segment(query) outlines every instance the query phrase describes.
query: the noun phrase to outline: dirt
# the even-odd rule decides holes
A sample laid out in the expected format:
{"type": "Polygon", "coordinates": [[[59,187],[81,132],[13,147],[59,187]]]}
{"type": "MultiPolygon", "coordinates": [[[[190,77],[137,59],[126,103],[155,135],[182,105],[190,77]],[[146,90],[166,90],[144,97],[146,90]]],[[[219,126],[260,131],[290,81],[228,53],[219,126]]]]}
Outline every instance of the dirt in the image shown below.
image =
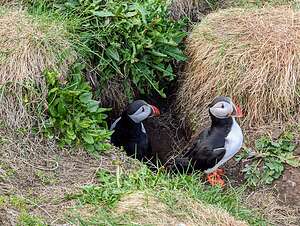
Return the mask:
{"type": "Polygon", "coordinates": [[[76,150],[70,151],[58,149],[53,143],[30,137],[16,136],[0,129],[0,142],[1,146],[0,153],[0,198],[6,197],[8,201],[12,197],[18,197],[26,202],[26,207],[20,208],[8,202],[4,204],[0,204],[0,225],[6,226],[15,225],[21,212],[25,209],[30,214],[36,216],[41,216],[45,221],[51,225],[55,225],[65,223],[65,217],[76,205],[75,200],[69,200],[67,196],[79,192],[83,186],[90,184],[97,184],[98,180],[96,174],[99,169],[115,172],[116,168],[113,159],[119,159],[124,172],[131,170],[136,164],[119,151],[115,149],[110,152],[97,157],[93,157],[82,150],[76,150]]]}
{"type": "MultiPolygon", "coordinates": [[[[279,196],[283,202],[287,203],[288,205],[293,206],[297,209],[299,216],[299,223],[300,221],[300,168],[287,167],[282,177],[275,183],[274,187],[278,190],[279,196]]],[[[295,155],[297,155],[300,159],[300,146],[298,146],[298,147],[295,151],[295,155]]],[[[297,141],[300,142],[300,140],[297,141]]]]}
{"type": "Polygon", "coordinates": [[[166,115],[160,118],[152,118],[146,121],[144,124],[150,139],[153,152],[154,155],[158,156],[158,157],[162,164],[166,163],[171,156],[176,154],[181,153],[183,148],[188,141],[184,130],[180,129],[180,128],[169,113],[166,113],[166,115]]]}
{"type": "Polygon", "coordinates": [[[284,173],[280,180],[278,180],[275,184],[275,188],[278,190],[281,200],[288,204],[288,205],[297,207],[300,215],[300,168],[296,168],[288,167],[287,168],[284,173]]]}

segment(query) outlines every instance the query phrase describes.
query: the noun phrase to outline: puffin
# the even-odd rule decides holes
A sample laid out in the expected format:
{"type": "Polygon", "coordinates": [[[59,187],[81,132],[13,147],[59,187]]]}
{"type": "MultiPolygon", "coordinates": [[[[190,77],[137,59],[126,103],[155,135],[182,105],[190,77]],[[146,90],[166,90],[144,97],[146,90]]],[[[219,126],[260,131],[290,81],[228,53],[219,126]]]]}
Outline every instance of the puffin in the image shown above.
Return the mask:
{"type": "Polygon", "coordinates": [[[122,113],[120,117],[113,122],[110,128],[113,132],[111,138],[111,142],[114,146],[119,147],[123,147],[127,154],[127,155],[135,158],[141,161],[148,161],[152,159],[152,151],[151,144],[148,138],[147,133],[143,124],[143,121],[150,117],[159,117],[160,113],[159,109],[155,106],[149,104],[143,100],[136,100],[128,105],[126,109],[122,113]]]}
{"type": "Polygon", "coordinates": [[[225,183],[222,177],[224,170],[219,168],[234,156],[241,148],[243,144],[243,132],[236,120],[237,117],[242,117],[242,112],[239,106],[236,106],[229,97],[222,96],[218,96],[208,105],[211,122],[210,127],[203,130],[196,138],[194,142],[183,152],[185,154],[180,158],[175,158],[175,164],[172,168],[182,172],[189,172],[192,170],[198,170],[203,171],[207,176],[208,182],[212,185],[221,185],[222,188],[225,183]]]}

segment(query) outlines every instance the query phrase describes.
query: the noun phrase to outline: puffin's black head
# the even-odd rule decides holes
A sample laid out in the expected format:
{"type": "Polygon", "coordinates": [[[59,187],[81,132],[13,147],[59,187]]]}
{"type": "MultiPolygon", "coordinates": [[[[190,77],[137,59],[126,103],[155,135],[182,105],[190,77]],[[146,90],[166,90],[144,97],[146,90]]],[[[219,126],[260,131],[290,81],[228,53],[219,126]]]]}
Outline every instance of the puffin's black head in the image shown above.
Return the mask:
{"type": "Polygon", "coordinates": [[[234,103],[232,102],[230,98],[222,96],[217,96],[209,105],[209,112],[215,117],[221,119],[223,119],[231,117],[242,117],[242,113],[239,107],[236,107],[234,103]]]}
{"type": "Polygon", "coordinates": [[[127,109],[123,112],[126,114],[131,118],[134,122],[139,123],[141,122],[149,117],[155,116],[159,116],[160,114],[160,112],[158,108],[154,106],[149,104],[142,100],[137,100],[128,105],[127,109]]]}

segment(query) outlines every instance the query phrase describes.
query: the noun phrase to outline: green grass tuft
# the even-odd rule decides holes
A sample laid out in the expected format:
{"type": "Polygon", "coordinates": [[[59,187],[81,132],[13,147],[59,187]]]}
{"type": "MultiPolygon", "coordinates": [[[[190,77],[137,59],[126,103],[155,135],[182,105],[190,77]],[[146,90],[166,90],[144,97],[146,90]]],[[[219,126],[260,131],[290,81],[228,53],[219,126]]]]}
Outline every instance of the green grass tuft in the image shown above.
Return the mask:
{"type": "MultiPolygon", "coordinates": [[[[99,185],[91,185],[83,187],[81,194],[78,194],[71,197],[73,199],[77,199],[81,205],[101,206],[102,211],[95,213],[91,218],[104,219],[103,214],[109,214],[118,203],[123,196],[133,193],[142,192],[153,195],[166,205],[171,209],[175,206],[179,196],[208,204],[219,207],[226,210],[231,214],[238,219],[247,221],[250,225],[267,225],[267,222],[258,214],[245,207],[242,200],[243,188],[229,188],[225,190],[219,187],[211,187],[204,184],[199,179],[201,175],[197,174],[189,175],[181,175],[173,176],[161,171],[155,174],[145,167],[142,167],[141,169],[128,175],[122,174],[118,177],[105,171],[99,171],[98,174],[99,185]],[[97,217],[98,214],[102,215],[97,217]]],[[[116,216],[114,215],[111,220],[117,220],[116,216]]],[[[77,215],[77,219],[84,219],[77,215]]]]}

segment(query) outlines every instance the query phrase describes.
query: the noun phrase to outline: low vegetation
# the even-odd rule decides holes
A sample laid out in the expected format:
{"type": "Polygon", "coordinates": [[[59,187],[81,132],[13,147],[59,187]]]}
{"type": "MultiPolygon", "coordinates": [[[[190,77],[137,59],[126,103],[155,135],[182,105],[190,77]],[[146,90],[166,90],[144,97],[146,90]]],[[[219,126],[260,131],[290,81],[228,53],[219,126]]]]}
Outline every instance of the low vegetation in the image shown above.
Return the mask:
{"type": "MultiPolygon", "coordinates": [[[[293,135],[290,133],[286,133],[279,138],[276,142],[268,137],[262,137],[256,141],[255,146],[255,151],[254,160],[250,164],[246,164],[245,168],[243,170],[247,183],[251,186],[257,186],[267,184],[272,184],[273,181],[279,178],[284,173],[285,165],[289,165],[293,167],[300,167],[300,161],[299,157],[294,156],[293,152],[297,146],[294,143],[293,135]]],[[[254,151],[250,148],[245,150],[242,154],[237,157],[238,162],[248,156],[254,151]]]]}
{"type": "MultiPolygon", "coordinates": [[[[107,120],[112,108],[116,113],[132,98],[144,96],[167,97],[166,89],[177,81],[175,65],[186,60],[183,43],[186,36],[187,16],[194,22],[203,18],[197,10],[203,7],[203,14],[231,5],[252,8],[275,4],[296,3],[291,1],[206,1],[174,0],[171,8],[168,1],[152,0],[105,0],[101,1],[85,0],[26,0],[12,2],[0,0],[5,6],[0,6],[0,146],[0,225],[8,224],[25,226],[63,224],[68,223],[78,225],[159,225],[163,224],[210,225],[245,225],[296,224],[297,220],[285,207],[277,208],[276,203],[249,201],[246,186],[232,187],[229,181],[225,189],[206,185],[201,179],[203,175],[199,173],[188,175],[170,175],[161,168],[154,173],[144,166],[125,156],[121,150],[115,150],[108,142],[111,133],[108,129],[107,120]]],[[[217,94],[226,93],[236,98],[246,110],[246,124],[257,125],[298,116],[299,95],[298,56],[298,12],[288,8],[266,9],[234,9],[211,14],[200,24],[188,38],[186,52],[190,58],[183,79],[179,81],[180,91],[178,102],[188,125],[199,127],[205,121],[206,103],[217,94]]],[[[299,160],[292,155],[295,148],[293,137],[286,134],[277,140],[263,137],[256,142],[254,159],[244,169],[245,180],[252,186],[269,184],[282,175],[285,165],[299,166],[299,160]]],[[[249,155],[250,149],[241,154],[240,159],[249,155]]]]}
{"type": "Polygon", "coordinates": [[[93,216],[86,217],[79,212],[73,214],[74,218],[72,222],[82,225],[89,224],[94,225],[105,224],[124,223],[139,222],[138,225],[153,224],[167,224],[184,222],[189,225],[199,225],[207,223],[207,225],[230,225],[230,222],[235,225],[247,225],[245,221],[252,225],[268,225],[259,215],[246,208],[242,203],[242,195],[243,190],[229,189],[225,191],[218,187],[213,188],[205,186],[199,179],[202,175],[196,174],[190,176],[186,175],[171,176],[161,171],[155,174],[145,167],[143,167],[139,170],[125,175],[121,170],[116,175],[103,171],[98,172],[97,177],[99,181],[99,185],[89,185],[84,187],[81,194],[70,196],[69,198],[77,199],[80,203],[80,206],[94,206],[93,216]],[[150,207],[145,202],[144,213],[137,210],[143,206],[140,201],[135,204],[136,199],[148,200],[150,207]],[[160,219],[150,213],[157,208],[162,210],[156,214],[162,215],[160,219]],[[234,218],[228,215],[229,212],[234,218]],[[152,202],[156,203],[152,206],[152,202]],[[206,205],[205,209],[202,205],[206,205]],[[150,219],[153,215],[154,219],[150,219]]]}
{"type": "MultiPolygon", "coordinates": [[[[149,0],[145,1],[133,0],[125,2],[119,1],[108,0],[106,1],[70,1],[49,3],[47,4],[43,1],[32,1],[32,7],[44,8],[48,11],[54,11],[64,17],[71,21],[75,20],[79,22],[75,27],[71,27],[74,37],[75,45],[87,54],[87,60],[95,73],[99,86],[105,88],[114,81],[120,84],[127,97],[131,98],[142,94],[149,95],[156,92],[162,97],[166,96],[164,90],[175,77],[171,64],[173,60],[182,61],[186,59],[180,48],[180,43],[187,33],[183,32],[184,23],[181,21],[173,21],[168,18],[168,13],[166,1],[149,0]]],[[[112,91],[105,94],[110,95],[114,94],[115,102],[122,102],[122,95],[117,92],[112,91]]],[[[102,91],[102,95],[98,94],[100,99],[107,99],[102,91]]],[[[109,89],[114,89],[110,85],[109,89]]]]}
{"type": "Polygon", "coordinates": [[[45,76],[48,84],[48,107],[49,117],[44,125],[44,132],[49,138],[58,137],[60,146],[71,145],[83,146],[87,150],[91,152],[107,150],[110,146],[108,142],[111,133],[108,130],[106,121],[108,109],[99,107],[99,102],[92,99],[92,95],[91,88],[82,75],[82,64],[73,65],[73,69],[65,82],[63,79],[57,72],[49,71],[45,72],[45,76]]]}
{"type": "Polygon", "coordinates": [[[68,67],[74,60],[77,57],[66,38],[66,32],[60,24],[52,23],[43,23],[42,21],[32,18],[26,11],[15,8],[5,8],[0,5],[0,45],[1,49],[0,54],[0,115],[2,120],[5,120],[7,126],[15,128],[33,128],[43,115],[44,104],[46,104],[47,88],[42,74],[44,70],[50,67],[57,70],[63,75],[67,73],[68,67]]]}

